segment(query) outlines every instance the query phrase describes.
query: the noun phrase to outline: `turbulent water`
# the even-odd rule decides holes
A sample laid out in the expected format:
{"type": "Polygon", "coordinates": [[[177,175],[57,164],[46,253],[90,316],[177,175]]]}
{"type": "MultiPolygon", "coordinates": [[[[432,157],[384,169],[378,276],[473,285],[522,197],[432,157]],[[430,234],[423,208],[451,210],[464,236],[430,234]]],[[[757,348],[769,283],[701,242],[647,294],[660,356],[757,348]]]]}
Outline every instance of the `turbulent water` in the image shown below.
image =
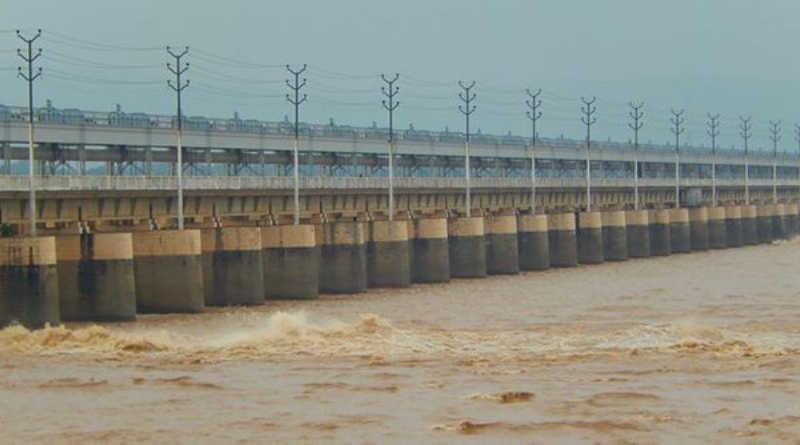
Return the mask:
{"type": "Polygon", "coordinates": [[[485,279],[300,302],[270,303],[261,308],[217,310],[201,315],[141,317],[138,323],[57,327],[31,333],[17,326],[0,331],[0,443],[390,443],[800,443],[800,242],[485,279]]]}

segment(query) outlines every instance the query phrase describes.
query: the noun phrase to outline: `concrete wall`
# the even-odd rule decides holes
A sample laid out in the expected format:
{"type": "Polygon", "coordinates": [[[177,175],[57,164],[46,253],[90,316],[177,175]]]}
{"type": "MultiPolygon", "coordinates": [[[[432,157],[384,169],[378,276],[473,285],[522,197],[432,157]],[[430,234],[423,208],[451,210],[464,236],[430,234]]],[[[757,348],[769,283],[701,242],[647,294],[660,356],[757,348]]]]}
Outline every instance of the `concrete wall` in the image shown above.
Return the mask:
{"type": "Polygon", "coordinates": [[[519,250],[517,228],[517,219],[515,215],[498,215],[485,217],[486,263],[487,273],[490,275],[500,275],[515,274],[519,273],[519,250]]]}
{"type": "Polygon", "coordinates": [[[701,207],[697,208],[693,208],[689,210],[690,226],[690,235],[691,247],[693,251],[701,251],[708,250],[709,246],[708,215],[706,207],[701,207]]]}
{"type": "Polygon", "coordinates": [[[725,218],[727,247],[741,247],[743,243],[742,211],[740,206],[730,206],[725,208],[725,218]]]}
{"type": "Polygon", "coordinates": [[[707,209],[708,225],[708,231],[709,247],[713,249],[723,249],[728,247],[727,226],[727,213],[725,207],[710,207],[707,209]]]}
{"type": "Polygon", "coordinates": [[[40,237],[36,238],[0,238],[0,328],[16,322],[30,329],[42,328],[47,324],[55,325],[60,322],[58,288],[58,275],[56,267],[56,252],[55,237],[40,237]]]}
{"type": "Polygon", "coordinates": [[[649,220],[649,212],[646,210],[634,210],[626,212],[625,218],[627,231],[627,237],[628,255],[632,258],[645,258],[650,257],[651,248],[649,220]]]}
{"type": "Polygon", "coordinates": [[[314,225],[283,225],[262,227],[261,231],[264,296],[265,300],[290,299],[312,299],[317,297],[319,293],[319,254],[316,244],[316,229],[314,225]]]}
{"type": "Polygon", "coordinates": [[[661,210],[654,210],[649,212],[649,224],[650,246],[650,252],[652,256],[666,256],[672,253],[670,210],[663,209],[661,210]]]}
{"type": "Polygon", "coordinates": [[[560,213],[548,215],[548,228],[549,242],[550,262],[552,267],[574,267],[578,265],[577,231],[576,228],[576,216],[572,213],[560,213]]]}
{"type": "Polygon", "coordinates": [[[261,230],[257,227],[227,227],[225,228],[206,229],[201,231],[205,304],[209,306],[250,305],[263,304],[265,300],[261,248],[261,230]]]}
{"type": "Polygon", "coordinates": [[[88,234],[60,235],[56,237],[57,264],[59,288],[60,312],[62,321],[131,321],[136,319],[136,293],[132,235],[128,233],[88,234]]]}
{"type": "Polygon", "coordinates": [[[751,205],[740,206],[741,212],[742,236],[744,245],[755,245],[759,243],[759,234],[757,218],[758,211],[756,206],[751,205]]]}
{"type": "Polygon", "coordinates": [[[195,313],[204,311],[204,293],[201,248],[201,236],[199,230],[186,230],[182,231],[133,232],[133,249],[138,312],[146,313],[195,313]]]}
{"type": "Polygon", "coordinates": [[[604,255],[605,261],[623,261],[628,259],[628,243],[625,213],[624,211],[611,211],[602,213],[604,255]]]}
{"type": "Polygon", "coordinates": [[[377,288],[390,288],[409,287],[411,282],[408,221],[374,221],[367,224],[367,260],[368,287],[377,288]]]}
{"type": "Polygon", "coordinates": [[[451,278],[481,278],[487,275],[486,259],[486,248],[484,222],[483,217],[457,217],[448,220],[449,257],[451,278]]]}
{"type": "Polygon", "coordinates": [[[448,236],[448,221],[444,218],[428,218],[410,221],[410,225],[413,229],[411,243],[411,260],[412,279],[413,283],[437,283],[450,281],[450,266],[448,236]]]}
{"type": "Polygon", "coordinates": [[[550,268],[550,260],[548,226],[548,216],[543,214],[524,214],[519,216],[517,221],[518,251],[519,265],[521,270],[532,271],[538,271],[545,270],[550,268]]]}
{"type": "Polygon", "coordinates": [[[689,211],[686,209],[671,209],[669,214],[670,222],[670,233],[671,253],[687,253],[691,252],[691,234],[689,218],[689,211]]]}
{"type": "Polygon", "coordinates": [[[577,232],[578,246],[578,261],[582,264],[598,264],[604,262],[604,243],[602,225],[602,214],[599,212],[588,212],[578,214],[578,228],[577,232]]]}
{"type": "Polygon", "coordinates": [[[759,244],[770,244],[773,240],[773,219],[774,205],[761,205],[757,207],[757,215],[756,220],[759,244]]]}
{"type": "Polygon", "coordinates": [[[320,251],[319,274],[319,289],[321,293],[332,294],[350,294],[363,292],[368,289],[367,274],[365,232],[364,224],[356,221],[338,221],[324,224],[317,228],[317,241],[320,251]]]}

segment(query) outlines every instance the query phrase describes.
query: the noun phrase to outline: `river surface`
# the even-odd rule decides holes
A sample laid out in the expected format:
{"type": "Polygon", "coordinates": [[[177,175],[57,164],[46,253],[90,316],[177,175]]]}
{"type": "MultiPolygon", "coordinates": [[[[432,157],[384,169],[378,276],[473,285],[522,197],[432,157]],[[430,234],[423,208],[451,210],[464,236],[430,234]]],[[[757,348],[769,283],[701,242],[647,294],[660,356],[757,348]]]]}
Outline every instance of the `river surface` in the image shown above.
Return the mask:
{"type": "Polygon", "coordinates": [[[800,443],[800,242],[788,243],[475,280],[297,302],[272,302],[260,308],[214,310],[202,315],[142,316],[136,324],[72,325],[32,332],[16,327],[0,332],[0,443],[90,444],[95,443],[212,444],[231,443],[498,444],[649,443],[800,443]]]}

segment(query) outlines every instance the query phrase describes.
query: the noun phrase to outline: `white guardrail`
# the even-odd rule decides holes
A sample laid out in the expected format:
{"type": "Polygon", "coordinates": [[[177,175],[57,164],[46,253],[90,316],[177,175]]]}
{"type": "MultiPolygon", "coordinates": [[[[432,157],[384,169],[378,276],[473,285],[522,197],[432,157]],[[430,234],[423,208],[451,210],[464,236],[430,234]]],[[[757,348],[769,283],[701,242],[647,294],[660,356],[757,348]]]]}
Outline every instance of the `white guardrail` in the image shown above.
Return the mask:
{"type": "MultiPolygon", "coordinates": [[[[177,178],[170,176],[45,176],[36,178],[36,189],[46,191],[120,191],[173,190],[177,188],[177,178]]],[[[290,190],[293,185],[292,177],[265,177],[243,176],[210,177],[186,176],[184,180],[184,189],[189,190],[290,190]]],[[[304,189],[318,189],[356,190],[383,189],[388,186],[388,177],[301,177],[300,187],[304,189]]],[[[401,189],[460,189],[465,187],[465,180],[461,178],[433,177],[395,178],[395,187],[401,189]]],[[[530,178],[472,178],[472,187],[478,189],[520,189],[530,188],[530,178]]],[[[536,182],[538,188],[581,188],[585,186],[584,178],[542,178],[536,182]]],[[[29,187],[28,178],[24,176],[0,176],[0,191],[26,191],[29,187]]],[[[602,188],[624,188],[634,186],[631,178],[616,179],[594,179],[591,186],[602,188]]],[[[674,187],[674,181],[667,178],[644,178],[639,181],[641,187],[674,187]]],[[[711,179],[682,179],[681,187],[711,187],[711,179]]],[[[718,187],[743,187],[743,180],[717,180],[718,187]]],[[[778,181],[778,187],[800,187],[800,181],[782,179],[778,181]]],[[[772,187],[772,180],[750,180],[750,185],[754,187],[772,187]]]]}

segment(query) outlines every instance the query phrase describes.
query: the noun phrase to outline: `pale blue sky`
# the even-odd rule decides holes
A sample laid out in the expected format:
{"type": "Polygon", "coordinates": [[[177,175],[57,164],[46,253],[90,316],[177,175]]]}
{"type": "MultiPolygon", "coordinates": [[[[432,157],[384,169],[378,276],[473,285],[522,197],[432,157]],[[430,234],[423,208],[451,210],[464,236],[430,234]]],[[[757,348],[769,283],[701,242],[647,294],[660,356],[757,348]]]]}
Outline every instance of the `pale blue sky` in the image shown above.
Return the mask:
{"type": "Polygon", "coordinates": [[[541,135],[581,137],[579,96],[598,96],[597,138],[627,140],[627,101],[647,101],[647,120],[640,139],[666,142],[669,138],[668,108],[686,107],[688,123],[686,139],[697,145],[706,142],[704,124],[706,111],[723,113],[723,144],[738,143],[735,118],[742,114],[754,116],[754,146],[767,146],[768,119],[784,120],[784,140],[781,147],[795,149],[791,126],[800,120],[800,83],[797,79],[800,3],[795,0],[673,0],[499,0],[495,2],[462,0],[412,0],[178,1],[39,0],[35,2],[6,2],[0,21],[0,73],[0,104],[25,104],[24,84],[16,78],[16,38],[10,30],[44,28],[43,78],[37,83],[37,104],[51,97],[56,106],[108,110],[120,102],[126,110],[170,114],[174,101],[164,82],[166,78],[164,45],[190,45],[191,85],[186,97],[187,114],[226,117],[237,111],[244,117],[278,120],[291,111],[284,98],[285,63],[308,63],[308,102],[302,113],[306,121],[358,124],[385,123],[380,103],[378,74],[400,72],[401,102],[396,125],[405,128],[411,121],[419,128],[462,130],[463,121],[457,111],[457,79],[477,80],[478,107],[473,126],[487,132],[528,134],[524,102],[524,88],[544,88],[541,135]],[[230,63],[220,57],[243,60],[245,64],[230,63]]]}

